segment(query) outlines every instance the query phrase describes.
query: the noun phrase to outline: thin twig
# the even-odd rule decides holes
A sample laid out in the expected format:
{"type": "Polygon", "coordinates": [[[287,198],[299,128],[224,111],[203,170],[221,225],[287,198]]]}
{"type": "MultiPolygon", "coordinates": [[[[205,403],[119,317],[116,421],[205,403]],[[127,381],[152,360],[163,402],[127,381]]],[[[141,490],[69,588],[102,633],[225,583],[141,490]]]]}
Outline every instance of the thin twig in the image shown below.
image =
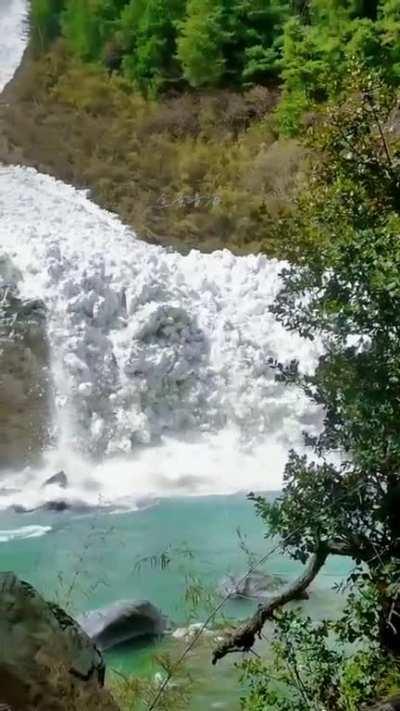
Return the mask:
{"type": "MultiPolygon", "coordinates": [[[[156,707],[159,701],[171,679],[181,664],[200,638],[205,630],[232,595],[229,593],[224,597],[212,611],[182,653],[163,681],[158,690],[156,695],[150,705],[147,711],[153,711],[156,707]]],[[[256,570],[260,566],[282,546],[283,542],[288,542],[298,531],[296,530],[289,535],[285,540],[280,542],[266,554],[255,563],[238,582],[238,585],[244,583],[248,576],[256,570]]]]}

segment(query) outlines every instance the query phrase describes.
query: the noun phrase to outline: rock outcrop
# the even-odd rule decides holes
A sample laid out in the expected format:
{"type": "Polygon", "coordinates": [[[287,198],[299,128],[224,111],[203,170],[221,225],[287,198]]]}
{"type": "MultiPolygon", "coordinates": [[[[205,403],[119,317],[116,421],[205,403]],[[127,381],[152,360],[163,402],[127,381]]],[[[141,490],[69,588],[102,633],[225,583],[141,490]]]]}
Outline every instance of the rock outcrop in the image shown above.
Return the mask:
{"type": "MultiPolygon", "coordinates": [[[[273,593],[286,585],[287,581],[279,575],[270,575],[260,572],[254,571],[246,576],[236,575],[227,575],[221,582],[218,589],[220,594],[231,598],[260,599],[268,598],[273,593]]],[[[308,593],[303,593],[300,599],[308,599],[308,593]]]]}
{"type": "Polygon", "coordinates": [[[64,471],[60,471],[50,477],[43,483],[42,488],[49,486],[57,486],[65,490],[68,486],[68,480],[67,476],[64,471]]]}
{"type": "Polygon", "coordinates": [[[33,587],[17,578],[13,573],[0,573],[0,704],[15,711],[118,711],[116,704],[104,688],[105,667],[101,653],[77,623],[59,607],[44,600],[33,587]]]}
{"type": "Polygon", "coordinates": [[[151,603],[147,601],[118,601],[106,607],[86,613],[78,618],[79,624],[100,649],[104,650],[134,639],[145,637],[155,637],[163,634],[167,628],[167,618],[151,603]]]}
{"type": "Polygon", "coordinates": [[[26,301],[21,298],[18,289],[20,275],[7,257],[0,255],[0,468],[20,468],[38,461],[48,439],[50,414],[49,361],[49,352],[46,334],[46,313],[43,303],[39,301],[26,301]]]}

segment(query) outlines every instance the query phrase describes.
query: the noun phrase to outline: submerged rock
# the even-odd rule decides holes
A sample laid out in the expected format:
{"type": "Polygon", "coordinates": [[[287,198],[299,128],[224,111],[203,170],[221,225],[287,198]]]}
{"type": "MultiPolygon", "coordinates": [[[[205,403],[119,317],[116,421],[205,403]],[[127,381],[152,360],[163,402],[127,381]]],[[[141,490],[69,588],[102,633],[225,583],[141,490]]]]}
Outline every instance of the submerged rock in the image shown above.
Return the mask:
{"type": "Polygon", "coordinates": [[[64,471],[60,471],[50,477],[43,483],[42,488],[52,485],[56,485],[61,488],[66,489],[69,484],[67,476],[64,471]]]}
{"type": "Polygon", "coordinates": [[[12,504],[8,509],[8,510],[14,512],[12,513],[22,514],[29,513],[32,511],[30,510],[29,510],[23,506],[18,504],[12,504]]]}
{"type": "MultiPolygon", "coordinates": [[[[278,575],[270,575],[260,572],[255,571],[244,577],[243,575],[227,575],[221,582],[218,589],[221,595],[233,598],[256,599],[261,599],[269,597],[278,590],[287,584],[287,580],[278,575]]],[[[308,599],[308,593],[302,593],[299,599],[308,599]]]]}
{"type": "Polygon", "coordinates": [[[167,629],[167,619],[158,608],[148,601],[118,601],[108,606],[81,615],[78,619],[79,623],[91,639],[103,650],[108,649],[122,643],[138,638],[159,636],[165,633],[167,629]]]}
{"type": "Polygon", "coordinates": [[[9,507],[14,513],[23,514],[27,514],[41,511],[59,513],[67,512],[80,513],[86,513],[90,508],[90,506],[84,502],[73,500],[69,501],[62,499],[55,500],[50,500],[33,508],[24,507],[23,505],[15,504],[9,507]]]}
{"type": "Polygon", "coordinates": [[[273,592],[285,585],[286,580],[279,576],[265,574],[261,572],[253,572],[244,577],[244,575],[227,575],[221,582],[219,586],[219,592],[223,595],[229,596],[233,598],[237,597],[246,598],[258,598],[268,596],[273,592]]]}
{"type": "Polygon", "coordinates": [[[54,501],[49,501],[39,507],[36,510],[56,512],[61,512],[68,511],[74,508],[74,506],[72,503],[62,500],[56,500],[54,501]]]}
{"type": "Polygon", "coordinates": [[[26,301],[21,298],[18,291],[20,275],[7,257],[0,256],[0,468],[9,468],[16,469],[37,462],[48,441],[50,414],[50,401],[49,350],[47,340],[46,311],[42,301],[26,301]]]}
{"type": "Polygon", "coordinates": [[[19,711],[59,711],[84,709],[88,711],[119,711],[110,696],[103,688],[105,672],[104,662],[100,652],[78,624],[58,606],[45,601],[33,587],[17,578],[13,573],[0,573],[0,703],[19,711]]]}

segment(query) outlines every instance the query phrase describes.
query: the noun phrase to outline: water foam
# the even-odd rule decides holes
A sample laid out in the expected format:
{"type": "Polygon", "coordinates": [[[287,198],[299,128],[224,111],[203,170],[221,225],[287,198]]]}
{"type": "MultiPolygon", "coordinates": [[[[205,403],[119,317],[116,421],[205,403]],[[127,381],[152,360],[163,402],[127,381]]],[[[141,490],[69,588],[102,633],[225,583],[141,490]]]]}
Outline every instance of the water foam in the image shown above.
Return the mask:
{"type": "Polygon", "coordinates": [[[6,543],[11,541],[28,539],[41,537],[47,534],[52,530],[50,526],[30,525],[32,526],[26,526],[15,529],[4,530],[0,530],[0,543],[6,543]]]}
{"type": "MultiPolygon", "coordinates": [[[[28,506],[39,505],[49,497],[49,489],[41,487],[47,475],[64,468],[71,483],[67,491],[57,492],[65,499],[95,504],[101,500],[132,507],[139,497],[157,495],[223,493],[241,490],[279,488],[288,448],[301,445],[301,430],[318,427],[318,415],[300,392],[277,383],[267,360],[272,357],[285,361],[298,357],[306,370],[313,367],[315,355],[309,344],[286,332],[267,310],[280,288],[281,263],[258,255],[236,258],[227,249],[206,256],[194,250],[187,256],[142,242],[114,216],[93,204],[84,192],[24,167],[0,167],[0,244],[23,274],[22,293],[27,298],[43,298],[48,310],[48,334],[52,353],[55,408],[54,447],[46,454],[46,464],[41,472],[8,473],[4,481],[21,492],[12,496],[13,502],[28,506]]],[[[1,506],[11,502],[6,495],[1,506]]]]}

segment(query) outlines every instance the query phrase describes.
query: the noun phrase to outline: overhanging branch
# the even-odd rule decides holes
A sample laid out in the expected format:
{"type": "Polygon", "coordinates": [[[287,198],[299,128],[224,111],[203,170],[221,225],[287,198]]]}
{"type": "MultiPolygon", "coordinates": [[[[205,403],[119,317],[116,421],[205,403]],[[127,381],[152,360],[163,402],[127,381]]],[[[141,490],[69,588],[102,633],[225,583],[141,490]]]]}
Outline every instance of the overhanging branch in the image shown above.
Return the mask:
{"type": "MultiPolygon", "coordinates": [[[[273,617],[274,612],[306,591],[325,563],[329,554],[354,557],[356,551],[352,545],[338,541],[320,543],[315,552],[310,558],[302,574],[293,582],[281,590],[264,604],[259,606],[257,612],[247,621],[231,633],[227,634],[213,651],[212,661],[214,665],[229,653],[240,652],[248,652],[253,646],[257,637],[260,638],[262,629],[266,622],[273,617]]],[[[356,553],[360,555],[359,548],[356,553]]]]}

